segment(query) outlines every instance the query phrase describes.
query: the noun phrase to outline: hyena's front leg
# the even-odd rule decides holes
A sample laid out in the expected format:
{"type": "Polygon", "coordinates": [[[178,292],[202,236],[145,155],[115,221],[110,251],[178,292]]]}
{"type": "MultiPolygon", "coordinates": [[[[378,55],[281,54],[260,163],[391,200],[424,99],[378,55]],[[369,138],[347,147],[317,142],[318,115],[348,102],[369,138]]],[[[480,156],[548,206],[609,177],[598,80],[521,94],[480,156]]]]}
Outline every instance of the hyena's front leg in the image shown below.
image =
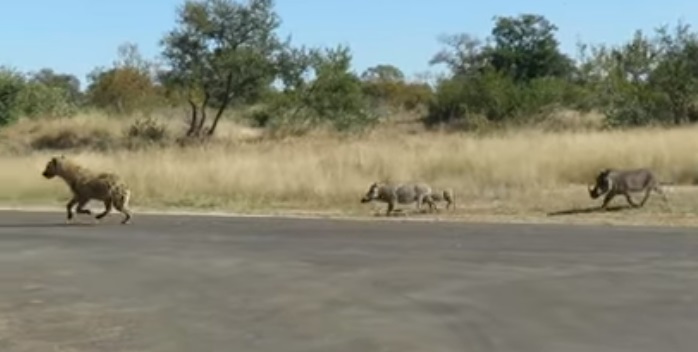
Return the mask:
{"type": "Polygon", "coordinates": [[[69,221],[73,219],[73,213],[72,209],[78,202],[78,201],[76,196],[72,196],[74,197],[70,199],[66,205],[67,216],[66,220],[69,221]]]}
{"type": "Polygon", "coordinates": [[[90,210],[88,209],[84,209],[84,208],[89,201],[89,199],[80,199],[77,204],[76,213],[81,214],[91,215],[92,214],[90,210]]]}

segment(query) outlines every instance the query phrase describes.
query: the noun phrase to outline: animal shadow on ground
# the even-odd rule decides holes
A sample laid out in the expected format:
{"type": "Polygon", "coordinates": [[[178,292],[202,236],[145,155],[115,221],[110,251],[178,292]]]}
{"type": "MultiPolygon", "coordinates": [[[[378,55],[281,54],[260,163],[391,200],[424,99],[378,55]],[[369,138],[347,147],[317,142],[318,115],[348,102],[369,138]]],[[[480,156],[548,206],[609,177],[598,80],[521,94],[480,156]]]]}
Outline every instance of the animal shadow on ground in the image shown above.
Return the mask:
{"type": "Polygon", "coordinates": [[[572,215],[580,214],[595,213],[614,212],[632,209],[632,207],[628,205],[620,205],[618,206],[608,206],[605,210],[600,207],[602,206],[598,206],[583,208],[576,208],[558,211],[547,213],[547,216],[551,216],[572,215]]]}
{"type": "MultiPolygon", "coordinates": [[[[399,208],[392,211],[390,215],[387,215],[387,217],[406,217],[412,215],[420,215],[429,214],[429,211],[426,209],[416,210],[408,210],[399,208]]],[[[378,210],[373,212],[373,216],[378,217],[386,217],[386,214],[384,210],[378,210]]]]}
{"type": "Polygon", "coordinates": [[[91,223],[80,222],[68,223],[63,222],[41,223],[33,223],[28,222],[24,223],[0,223],[0,228],[48,228],[71,227],[87,227],[94,226],[97,224],[91,223]]]}

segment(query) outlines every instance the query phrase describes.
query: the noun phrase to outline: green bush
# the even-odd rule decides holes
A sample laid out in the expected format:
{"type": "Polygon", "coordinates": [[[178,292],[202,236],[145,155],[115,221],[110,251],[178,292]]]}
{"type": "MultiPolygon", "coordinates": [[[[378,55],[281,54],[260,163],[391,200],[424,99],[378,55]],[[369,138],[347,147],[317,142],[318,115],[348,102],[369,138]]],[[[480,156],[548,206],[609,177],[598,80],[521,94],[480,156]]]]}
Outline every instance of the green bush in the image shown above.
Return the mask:
{"type": "Polygon", "coordinates": [[[9,124],[17,120],[21,114],[20,95],[24,87],[25,83],[24,79],[22,75],[8,68],[0,68],[0,126],[9,124]]]}
{"type": "Polygon", "coordinates": [[[52,87],[41,83],[31,82],[25,84],[18,97],[18,102],[21,108],[22,115],[28,117],[65,117],[74,115],[77,111],[77,107],[70,102],[69,92],[59,87],[52,87]]]}

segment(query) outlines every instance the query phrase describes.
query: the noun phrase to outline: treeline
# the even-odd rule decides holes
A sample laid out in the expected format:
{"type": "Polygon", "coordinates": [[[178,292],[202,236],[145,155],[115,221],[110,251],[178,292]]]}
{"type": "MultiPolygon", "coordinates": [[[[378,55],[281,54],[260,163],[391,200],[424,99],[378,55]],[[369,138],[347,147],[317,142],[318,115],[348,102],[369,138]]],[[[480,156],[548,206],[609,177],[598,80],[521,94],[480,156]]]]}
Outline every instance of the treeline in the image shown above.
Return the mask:
{"type": "Polygon", "coordinates": [[[340,131],[368,128],[396,111],[405,110],[420,114],[425,125],[472,129],[484,125],[523,125],[541,122],[560,109],[580,111],[596,111],[604,115],[607,126],[678,125],[698,121],[698,38],[688,25],[665,26],[648,35],[638,31],[626,43],[617,46],[580,44],[578,56],[573,58],[561,52],[555,35],[558,28],[543,16],[532,14],[495,18],[490,36],[482,39],[464,33],[445,35],[438,39],[444,48],[429,61],[433,65],[445,65],[449,72],[432,84],[407,79],[396,66],[381,63],[359,74],[352,71],[352,53],[349,47],[310,48],[296,45],[277,34],[281,19],[275,11],[273,0],[252,0],[242,3],[231,0],[187,0],[177,10],[177,23],[161,40],[162,53],[158,60],[143,59],[135,45],[127,43],[118,48],[118,58],[111,66],[96,68],[88,77],[86,89],[81,90],[77,77],[47,69],[32,73],[23,73],[6,67],[0,69],[0,124],[9,124],[23,116],[34,118],[71,116],[82,109],[99,109],[115,115],[147,114],[164,107],[186,107],[188,124],[183,134],[192,138],[212,136],[227,110],[245,108],[245,116],[256,125],[279,131],[298,133],[320,126],[329,126],[340,131]]]}

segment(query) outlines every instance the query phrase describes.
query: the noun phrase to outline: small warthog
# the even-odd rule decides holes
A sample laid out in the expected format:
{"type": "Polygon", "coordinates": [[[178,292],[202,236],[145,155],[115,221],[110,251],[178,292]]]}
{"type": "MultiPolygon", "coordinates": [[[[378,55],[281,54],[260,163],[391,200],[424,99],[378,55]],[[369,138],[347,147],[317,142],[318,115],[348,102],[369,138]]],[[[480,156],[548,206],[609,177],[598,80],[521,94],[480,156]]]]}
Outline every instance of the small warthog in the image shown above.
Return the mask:
{"type": "Polygon", "coordinates": [[[388,204],[386,215],[387,217],[394,210],[396,204],[404,204],[417,203],[417,209],[421,209],[422,203],[427,203],[432,211],[435,206],[431,198],[432,194],[431,187],[424,183],[392,184],[374,182],[369,188],[368,192],[361,198],[361,203],[365,203],[373,201],[380,201],[388,204]]]}
{"type": "Polygon", "coordinates": [[[591,198],[595,199],[605,194],[601,208],[605,209],[610,201],[617,195],[624,195],[629,204],[634,207],[642,207],[650,196],[651,191],[654,191],[662,196],[663,200],[667,201],[666,196],[660,187],[660,184],[653,172],[645,168],[627,170],[605,169],[599,172],[596,178],[594,186],[589,185],[588,190],[591,198]],[[645,195],[640,204],[636,204],[632,199],[630,193],[645,191],[645,195]]]}
{"type": "Polygon", "coordinates": [[[435,204],[439,202],[446,202],[446,209],[450,209],[452,206],[455,210],[455,196],[453,190],[449,188],[442,190],[433,190],[430,196],[430,198],[435,204]]]}

